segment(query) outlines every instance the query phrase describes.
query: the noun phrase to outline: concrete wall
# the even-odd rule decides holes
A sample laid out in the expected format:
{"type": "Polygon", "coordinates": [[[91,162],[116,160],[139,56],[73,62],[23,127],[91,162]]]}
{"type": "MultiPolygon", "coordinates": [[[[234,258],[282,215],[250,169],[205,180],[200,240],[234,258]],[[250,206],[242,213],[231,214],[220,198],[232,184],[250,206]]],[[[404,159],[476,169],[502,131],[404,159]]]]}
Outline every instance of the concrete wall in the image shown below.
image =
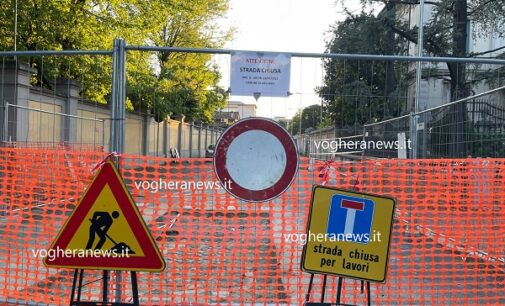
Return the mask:
{"type": "MultiPolygon", "coordinates": [[[[110,140],[110,111],[107,105],[84,101],[79,97],[80,87],[74,80],[58,79],[52,90],[30,86],[30,76],[35,72],[26,65],[5,62],[0,69],[3,73],[0,77],[0,139],[4,145],[52,146],[61,144],[74,145],[80,148],[98,149],[108,151],[110,140]]],[[[170,149],[178,149],[180,157],[204,157],[206,148],[211,144],[215,143],[221,131],[213,127],[173,120],[158,123],[151,117],[145,114],[133,113],[127,113],[125,123],[125,153],[165,156],[170,156],[170,149]]]]}
{"type": "Polygon", "coordinates": [[[28,131],[25,141],[30,142],[38,141],[39,142],[61,142],[64,136],[63,119],[61,115],[56,115],[55,113],[62,113],[62,106],[55,104],[48,104],[43,102],[31,101],[28,101],[28,107],[47,111],[47,113],[39,112],[27,112],[28,126],[27,125],[28,131]]]}

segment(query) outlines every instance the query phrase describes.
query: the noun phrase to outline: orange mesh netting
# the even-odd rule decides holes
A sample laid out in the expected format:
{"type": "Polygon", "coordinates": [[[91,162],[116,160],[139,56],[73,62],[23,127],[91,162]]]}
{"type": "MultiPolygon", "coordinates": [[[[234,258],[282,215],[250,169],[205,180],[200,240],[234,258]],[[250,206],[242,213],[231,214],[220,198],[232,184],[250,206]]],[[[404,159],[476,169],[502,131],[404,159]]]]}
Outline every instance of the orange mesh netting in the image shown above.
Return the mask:
{"type": "MultiPolygon", "coordinates": [[[[142,305],[187,303],[212,304],[303,304],[310,276],[300,271],[301,242],[287,239],[287,235],[304,233],[312,185],[325,180],[327,185],[392,196],[397,202],[391,245],[387,281],[383,283],[371,283],[372,304],[505,304],[504,282],[505,272],[505,191],[503,180],[505,173],[505,159],[425,160],[386,160],[349,163],[339,162],[328,164],[301,159],[298,176],[288,191],[269,203],[251,204],[236,200],[221,189],[199,190],[181,183],[190,181],[215,182],[211,159],[171,159],[141,156],[123,155],[120,167],[124,178],[167,263],[167,269],[161,273],[139,273],[139,292],[142,305]],[[180,182],[158,190],[153,182],[180,182]],[[320,174],[322,166],[329,171],[320,174]]],[[[0,250],[0,301],[16,303],[68,304],[74,270],[46,268],[33,251],[48,247],[93,176],[92,170],[107,153],[64,151],[47,148],[2,148],[0,154],[0,233],[3,238],[0,250]]],[[[100,271],[86,271],[82,300],[99,299],[101,292],[100,271]]],[[[367,295],[360,293],[360,282],[348,279],[344,282],[343,303],[364,305],[367,295]]],[[[329,277],[325,301],[336,301],[336,277],[329,277]]],[[[320,300],[322,276],[316,276],[311,301],[320,300]]],[[[123,273],[124,300],[128,302],[130,286],[129,278],[123,273]]]]}

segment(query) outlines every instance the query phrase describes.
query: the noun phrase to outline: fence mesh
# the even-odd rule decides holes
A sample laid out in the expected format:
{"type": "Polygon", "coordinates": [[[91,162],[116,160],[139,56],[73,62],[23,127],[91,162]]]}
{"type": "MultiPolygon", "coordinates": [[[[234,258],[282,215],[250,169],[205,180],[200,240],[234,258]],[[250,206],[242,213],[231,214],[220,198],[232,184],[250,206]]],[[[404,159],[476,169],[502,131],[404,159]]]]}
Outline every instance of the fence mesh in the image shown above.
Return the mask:
{"type": "Polygon", "coordinates": [[[105,132],[105,120],[101,119],[75,116],[60,113],[58,109],[53,105],[31,102],[34,108],[7,104],[8,114],[5,127],[5,144],[11,146],[26,147],[24,146],[37,147],[56,147],[63,148],[67,147],[97,150],[104,150],[106,137],[105,132]]]}
{"type": "Polygon", "coordinates": [[[345,129],[337,128],[328,128],[315,130],[305,134],[295,136],[302,154],[319,159],[330,159],[342,154],[351,157],[405,158],[412,157],[415,150],[418,158],[504,157],[505,153],[505,110],[502,106],[503,102],[503,91],[497,90],[491,93],[479,95],[478,99],[471,97],[449,105],[436,107],[415,113],[361,126],[350,127],[345,129]],[[348,147],[353,144],[352,148],[348,147]]]}
{"type": "MultiPolygon", "coordinates": [[[[412,150],[417,150],[417,156],[423,158],[472,157],[503,157],[505,153],[505,128],[505,110],[501,106],[503,98],[500,94],[493,93],[477,99],[471,99],[421,112],[417,115],[406,116],[374,124],[365,125],[366,140],[378,140],[397,141],[399,137],[412,138],[417,137],[417,146],[412,145],[409,156],[412,156],[412,150]]],[[[390,150],[368,150],[365,154],[369,156],[394,158],[398,157],[398,149],[390,150]]]]}
{"type": "MultiPolygon", "coordinates": [[[[372,304],[435,304],[504,304],[505,252],[505,210],[503,206],[505,163],[503,159],[469,159],[395,160],[314,163],[302,158],[297,179],[286,193],[271,202],[254,204],[238,201],[220,189],[199,190],[194,188],[165,189],[147,182],[176,181],[196,181],[215,182],[211,161],[207,159],[171,159],[123,154],[120,167],[123,177],[167,263],[166,271],[157,274],[140,273],[139,289],[142,305],[186,303],[217,304],[255,304],[300,305],[304,301],[310,275],[300,271],[301,242],[291,235],[304,233],[312,185],[324,181],[328,185],[343,188],[358,187],[361,191],[393,196],[397,201],[386,283],[372,284],[372,304]]],[[[48,247],[93,176],[92,169],[105,155],[99,152],[64,151],[47,148],[0,148],[0,232],[4,238],[0,251],[0,296],[3,301],[57,305],[68,303],[73,271],[68,269],[48,269],[34,252],[48,247]]],[[[100,271],[86,271],[82,299],[98,299],[101,292],[100,271]]],[[[366,296],[360,293],[360,281],[345,280],[342,303],[365,304],[366,296]]],[[[336,300],[336,279],[329,276],[326,300],[336,300]]],[[[312,300],[320,300],[322,276],[316,276],[312,300]]],[[[129,300],[129,280],[123,276],[123,300],[129,300]]]]}
{"type": "Polygon", "coordinates": [[[95,96],[90,94],[90,90],[96,92],[101,84],[107,84],[108,64],[111,65],[109,56],[97,55],[66,56],[62,54],[56,56],[52,55],[22,56],[11,57],[7,56],[0,56],[0,88],[1,140],[5,146],[56,147],[64,147],[81,148],[88,150],[103,150],[108,144],[108,112],[105,106],[105,100],[98,101],[95,96]],[[98,69],[103,65],[103,69],[98,69]]]}
{"type": "MultiPolygon", "coordinates": [[[[68,148],[88,150],[109,150],[110,140],[111,111],[106,99],[110,99],[109,94],[111,81],[110,76],[109,57],[102,55],[86,55],[66,56],[62,54],[53,56],[36,55],[28,57],[24,56],[14,57],[0,56],[0,140],[3,146],[68,148]]],[[[175,150],[181,157],[204,157],[209,146],[214,144],[224,128],[170,119],[160,122],[155,121],[152,115],[139,108],[135,111],[129,110],[126,115],[125,130],[127,137],[125,151],[129,153],[163,156],[174,156],[175,150]]]]}
{"type": "Polygon", "coordinates": [[[476,64],[470,59],[466,62],[441,62],[431,61],[421,63],[420,84],[416,86],[417,66],[415,62],[346,59],[328,58],[323,60],[323,84],[315,89],[322,102],[323,112],[314,117],[308,109],[294,118],[295,134],[298,134],[297,124],[301,119],[301,135],[296,135],[303,153],[319,159],[329,159],[334,155],[347,154],[386,158],[399,158],[397,149],[378,149],[369,145],[360,150],[349,150],[343,147],[332,155],[326,150],[319,148],[314,142],[329,140],[326,136],[331,128],[332,140],[354,137],[356,141],[361,140],[369,142],[398,140],[398,133],[413,142],[405,157],[436,158],[495,157],[503,157],[505,153],[503,146],[504,134],[504,91],[503,64],[476,64]],[[440,107],[445,104],[474,96],[478,97],[448,106],[440,107]]]}

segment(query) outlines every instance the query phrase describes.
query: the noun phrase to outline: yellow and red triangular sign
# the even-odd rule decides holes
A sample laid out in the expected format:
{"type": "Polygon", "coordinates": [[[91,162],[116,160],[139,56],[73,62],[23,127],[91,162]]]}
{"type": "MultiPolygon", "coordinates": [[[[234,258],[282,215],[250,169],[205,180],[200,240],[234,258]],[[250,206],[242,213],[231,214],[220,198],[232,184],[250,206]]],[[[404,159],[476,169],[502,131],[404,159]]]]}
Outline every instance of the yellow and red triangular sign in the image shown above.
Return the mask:
{"type": "Polygon", "coordinates": [[[59,232],[48,251],[44,261],[45,266],[86,269],[118,270],[139,271],[162,271],[165,267],[165,263],[157,246],[114,164],[109,161],[102,166],[76,207],[59,232]]]}

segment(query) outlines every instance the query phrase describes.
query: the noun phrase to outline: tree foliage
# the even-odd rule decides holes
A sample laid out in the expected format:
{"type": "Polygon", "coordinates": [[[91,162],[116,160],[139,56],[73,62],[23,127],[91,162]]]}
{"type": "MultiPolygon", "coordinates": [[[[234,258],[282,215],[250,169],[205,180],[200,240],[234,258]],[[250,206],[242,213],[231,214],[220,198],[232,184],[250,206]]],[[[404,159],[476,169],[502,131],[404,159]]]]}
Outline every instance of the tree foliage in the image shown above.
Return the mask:
{"type": "MultiPolygon", "coordinates": [[[[498,48],[475,53],[470,53],[468,49],[468,40],[472,37],[488,37],[492,34],[502,37],[505,35],[505,7],[502,0],[437,0],[435,1],[426,1],[425,5],[431,7],[431,14],[424,26],[424,39],[423,44],[426,54],[433,56],[456,57],[469,57],[489,55],[494,52],[505,50],[505,46],[499,46],[498,48]],[[469,25],[472,26],[473,32],[469,33],[469,25]]],[[[383,22],[387,27],[402,39],[417,44],[418,26],[410,27],[404,19],[405,11],[420,5],[418,0],[362,0],[363,5],[369,5],[375,3],[380,3],[384,5],[382,14],[383,22]]],[[[471,92],[471,84],[483,79],[473,72],[469,73],[473,66],[447,62],[448,76],[451,82],[451,100],[468,96],[471,92]]]]}
{"type": "MultiPolygon", "coordinates": [[[[405,76],[411,77],[405,65],[387,63],[377,64],[372,73],[373,64],[365,61],[346,61],[330,59],[324,62],[326,73],[323,86],[318,89],[318,93],[324,100],[327,111],[338,126],[342,126],[380,120],[411,110],[402,109],[403,101],[397,99],[409,84],[401,84],[400,80],[410,81],[405,76]],[[367,98],[370,94],[374,99],[367,98]]],[[[408,51],[405,46],[417,42],[418,27],[410,27],[406,16],[420,3],[416,0],[361,0],[363,8],[360,13],[353,13],[346,9],[347,17],[344,21],[336,24],[332,31],[333,36],[327,45],[327,51],[336,53],[404,54],[408,51]],[[372,10],[379,4],[380,10],[372,10]]],[[[424,27],[424,45],[425,53],[432,56],[462,57],[487,56],[496,52],[505,51],[505,46],[482,52],[472,53],[467,49],[469,36],[467,24],[471,23],[474,37],[490,36],[491,30],[498,36],[505,36],[505,7],[501,0],[438,0],[425,2],[431,9],[431,15],[427,16],[428,21],[424,27]]],[[[494,82],[497,74],[494,67],[484,72],[474,65],[447,63],[447,73],[440,71],[435,75],[450,79],[452,100],[468,96],[471,92],[471,84],[482,81],[494,82]]]]}
{"type": "MultiPolygon", "coordinates": [[[[57,1],[25,0],[18,1],[17,50],[88,50],[111,49],[114,37],[122,37],[131,45],[146,44],[167,47],[221,47],[230,37],[231,30],[221,30],[216,21],[228,11],[228,0],[172,0],[145,1],[141,0],[61,0],[57,1]]],[[[137,109],[148,110],[161,120],[171,114],[183,114],[194,120],[210,121],[214,110],[222,106],[228,96],[218,85],[220,76],[209,55],[202,55],[166,52],[154,55],[147,52],[127,52],[127,102],[137,109]]],[[[110,95],[111,73],[111,58],[106,56],[77,56],[73,57],[33,57],[29,59],[31,67],[37,69],[37,77],[34,81],[39,85],[50,86],[57,77],[76,78],[82,85],[85,98],[105,103],[110,95]]],[[[5,0],[0,11],[0,50],[14,50],[14,0],[5,0]]]]}
{"type": "Polygon", "coordinates": [[[304,133],[311,129],[315,129],[322,126],[320,125],[321,121],[321,105],[315,104],[305,108],[298,112],[294,115],[289,127],[290,132],[294,135],[298,134],[300,130],[300,118],[301,120],[301,132],[304,133]]]}
{"type": "MultiPolygon", "coordinates": [[[[377,120],[397,115],[400,111],[397,106],[397,97],[399,89],[396,85],[397,73],[403,73],[399,66],[395,72],[392,62],[380,62],[330,59],[323,60],[325,73],[322,87],[317,88],[317,92],[324,102],[325,112],[338,128],[377,120]]],[[[396,53],[400,47],[389,43],[387,27],[380,18],[370,13],[362,11],[359,15],[350,15],[344,21],[337,24],[332,31],[332,38],[327,44],[327,52],[342,54],[386,54],[390,52],[392,45],[396,53]]]]}
{"type": "MultiPolygon", "coordinates": [[[[398,63],[390,64],[384,63],[372,71],[373,65],[365,61],[358,62],[331,60],[326,60],[324,85],[317,90],[325,102],[326,110],[334,121],[337,127],[376,121],[414,110],[402,107],[403,101],[396,98],[411,85],[413,70],[398,63]],[[368,94],[374,98],[367,98],[368,94]]],[[[468,48],[470,39],[501,37],[505,37],[505,7],[502,0],[426,0],[425,5],[430,8],[424,26],[423,46],[425,55],[447,57],[505,56],[505,46],[498,46],[489,50],[471,52],[468,48]]],[[[417,18],[419,4],[419,0],[361,0],[363,12],[356,14],[346,9],[347,18],[333,29],[333,36],[327,47],[329,52],[340,53],[362,53],[402,55],[411,54],[409,46],[418,43],[418,27],[410,24],[409,16],[414,13],[417,18]],[[374,7],[380,7],[374,12],[374,7]]],[[[447,62],[446,67],[436,64],[423,70],[423,76],[441,78],[450,80],[450,97],[452,101],[472,95],[473,84],[486,82],[495,87],[500,84],[505,68],[489,66],[485,69],[478,65],[447,62]]],[[[457,156],[463,152],[464,134],[473,132],[464,125],[467,111],[465,102],[451,106],[452,120],[456,123],[454,129],[461,132],[451,133],[449,138],[451,156],[457,156]]],[[[340,2],[345,6],[345,1],[340,2]]]]}

